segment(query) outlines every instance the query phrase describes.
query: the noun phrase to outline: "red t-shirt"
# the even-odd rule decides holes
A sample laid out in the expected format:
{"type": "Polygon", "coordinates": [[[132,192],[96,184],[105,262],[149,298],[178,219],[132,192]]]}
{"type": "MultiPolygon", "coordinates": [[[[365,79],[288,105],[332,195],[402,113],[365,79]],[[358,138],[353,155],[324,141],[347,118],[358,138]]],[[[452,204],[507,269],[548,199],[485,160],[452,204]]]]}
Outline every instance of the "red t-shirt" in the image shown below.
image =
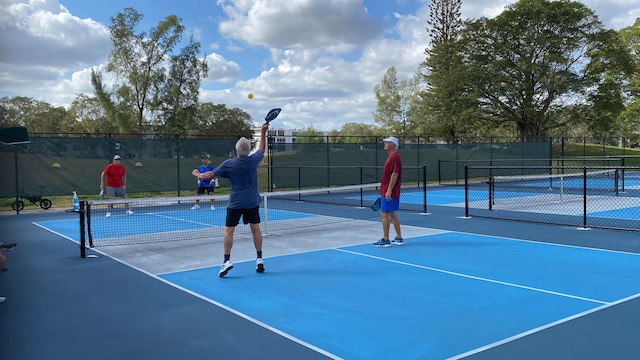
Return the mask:
{"type": "Polygon", "coordinates": [[[380,190],[380,195],[385,196],[391,180],[391,176],[394,172],[398,174],[398,178],[392,190],[391,195],[394,198],[399,198],[400,194],[402,174],[402,162],[399,154],[394,151],[388,157],[384,165],[380,190]]]}
{"type": "Polygon", "coordinates": [[[114,187],[118,188],[124,185],[123,181],[123,177],[125,174],[125,168],[121,165],[117,166],[112,163],[105,167],[103,172],[106,176],[106,187],[114,187]]]}

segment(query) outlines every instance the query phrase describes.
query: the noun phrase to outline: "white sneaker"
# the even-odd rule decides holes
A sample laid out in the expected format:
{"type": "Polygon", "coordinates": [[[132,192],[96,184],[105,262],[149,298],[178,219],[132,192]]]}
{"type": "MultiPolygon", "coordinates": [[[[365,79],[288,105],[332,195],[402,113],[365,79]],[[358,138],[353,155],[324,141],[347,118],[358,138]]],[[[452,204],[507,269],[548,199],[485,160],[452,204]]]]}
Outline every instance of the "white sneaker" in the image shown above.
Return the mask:
{"type": "Polygon", "coordinates": [[[200,206],[197,204],[195,204],[192,208],[191,206],[191,210],[195,210],[200,209],[200,206]]]}
{"type": "Polygon", "coordinates": [[[111,212],[107,212],[106,215],[106,217],[110,217],[111,216],[111,212]]]}
{"type": "Polygon", "coordinates": [[[259,273],[263,273],[265,270],[263,260],[262,258],[257,258],[256,263],[256,272],[259,273]]]}
{"type": "Polygon", "coordinates": [[[6,297],[2,296],[0,296],[0,304],[5,302],[6,301],[6,297]]]}
{"type": "Polygon", "coordinates": [[[219,277],[223,277],[226,276],[229,271],[233,268],[233,265],[229,260],[223,263],[219,272],[219,277]]]}
{"type": "Polygon", "coordinates": [[[211,207],[212,212],[213,211],[217,209],[216,208],[213,204],[211,207]]]}
{"type": "Polygon", "coordinates": [[[133,211],[129,209],[129,210],[126,211],[126,214],[129,215],[133,215],[133,211]]]}

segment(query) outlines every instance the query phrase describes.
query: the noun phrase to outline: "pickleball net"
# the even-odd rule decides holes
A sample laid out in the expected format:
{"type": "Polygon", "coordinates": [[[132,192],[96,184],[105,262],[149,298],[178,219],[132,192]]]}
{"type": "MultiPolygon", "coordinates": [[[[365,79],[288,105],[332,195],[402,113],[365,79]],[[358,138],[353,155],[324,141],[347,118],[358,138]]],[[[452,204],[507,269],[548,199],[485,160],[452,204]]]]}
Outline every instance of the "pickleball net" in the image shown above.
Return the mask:
{"type": "Polygon", "coordinates": [[[531,175],[497,175],[489,177],[489,197],[494,205],[502,199],[527,197],[527,202],[557,202],[587,195],[618,195],[620,190],[620,174],[617,168],[591,171],[577,171],[558,173],[551,173],[531,175]]]}
{"type": "MultiPolygon", "coordinates": [[[[154,243],[219,237],[223,237],[229,195],[197,196],[100,200],[86,202],[86,213],[85,230],[90,247],[154,243]],[[133,214],[129,215],[124,211],[127,203],[133,214]],[[210,200],[215,200],[215,210],[211,210],[210,200]],[[200,209],[192,209],[197,199],[200,209]],[[112,208],[108,218],[106,215],[108,208],[112,208]]],[[[370,184],[262,193],[260,207],[261,227],[265,236],[307,227],[352,221],[356,219],[379,219],[379,214],[372,211],[369,206],[378,196],[380,183],[370,184]]],[[[250,227],[241,221],[236,230],[236,234],[250,233],[250,227]]]]}

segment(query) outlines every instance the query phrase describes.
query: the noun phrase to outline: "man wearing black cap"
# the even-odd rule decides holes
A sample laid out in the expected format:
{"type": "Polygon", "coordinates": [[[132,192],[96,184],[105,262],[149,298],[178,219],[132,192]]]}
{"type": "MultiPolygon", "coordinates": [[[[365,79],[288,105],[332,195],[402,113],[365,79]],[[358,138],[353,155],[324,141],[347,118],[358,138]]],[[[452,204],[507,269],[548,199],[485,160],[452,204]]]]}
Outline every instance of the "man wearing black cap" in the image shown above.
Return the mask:
{"type": "MultiPolygon", "coordinates": [[[[111,164],[107,165],[101,174],[100,190],[104,192],[105,182],[106,179],[106,193],[109,199],[117,197],[127,198],[126,191],[126,175],[125,168],[121,163],[121,159],[120,155],[115,155],[111,164]]],[[[129,204],[125,202],[125,210],[127,215],[132,215],[133,211],[129,209],[129,204]]],[[[109,203],[106,216],[110,218],[113,205],[109,203]]]]}

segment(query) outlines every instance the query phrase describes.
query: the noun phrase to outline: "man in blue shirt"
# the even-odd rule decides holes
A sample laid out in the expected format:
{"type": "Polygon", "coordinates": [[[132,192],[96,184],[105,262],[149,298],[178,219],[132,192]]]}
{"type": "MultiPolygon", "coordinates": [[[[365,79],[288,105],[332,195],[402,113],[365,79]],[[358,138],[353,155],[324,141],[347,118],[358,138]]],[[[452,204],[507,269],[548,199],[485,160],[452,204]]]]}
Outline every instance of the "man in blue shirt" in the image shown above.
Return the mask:
{"type": "MultiPolygon", "coordinates": [[[[197,195],[202,195],[206,191],[208,195],[214,195],[214,184],[212,179],[208,178],[198,178],[197,182],[198,184],[197,195]]],[[[202,164],[198,168],[193,170],[191,174],[200,174],[212,171],[214,170],[214,166],[210,162],[207,154],[202,154],[201,157],[202,164]]],[[[200,200],[196,200],[194,206],[190,209],[195,210],[200,209],[199,201],[200,200]]],[[[211,199],[211,210],[215,210],[215,200],[211,199]]]]}
{"type": "Polygon", "coordinates": [[[230,183],[230,195],[227,209],[224,233],[224,260],[219,272],[219,277],[224,277],[233,267],[230,257],[235,229],[242,217],[244,224],[250,224],[253,240],[257,255],[256,266],[256,272],[261,273],[265,271],[262,255],[262,233],[260,227],[260,217],[259,213],[260,197],[257,180],[257,169],[264,156],[266,145],[266,133],[269,126],[266,122],[262,127],[259,148],[251,155],[251,141],[244,137],[240,138],[235,145],[237,157],[225,160],[215,170],[202,174],[193,174],[199,178],[206,178],[213,179],[217,177],[227,178],[230,183]]]}

